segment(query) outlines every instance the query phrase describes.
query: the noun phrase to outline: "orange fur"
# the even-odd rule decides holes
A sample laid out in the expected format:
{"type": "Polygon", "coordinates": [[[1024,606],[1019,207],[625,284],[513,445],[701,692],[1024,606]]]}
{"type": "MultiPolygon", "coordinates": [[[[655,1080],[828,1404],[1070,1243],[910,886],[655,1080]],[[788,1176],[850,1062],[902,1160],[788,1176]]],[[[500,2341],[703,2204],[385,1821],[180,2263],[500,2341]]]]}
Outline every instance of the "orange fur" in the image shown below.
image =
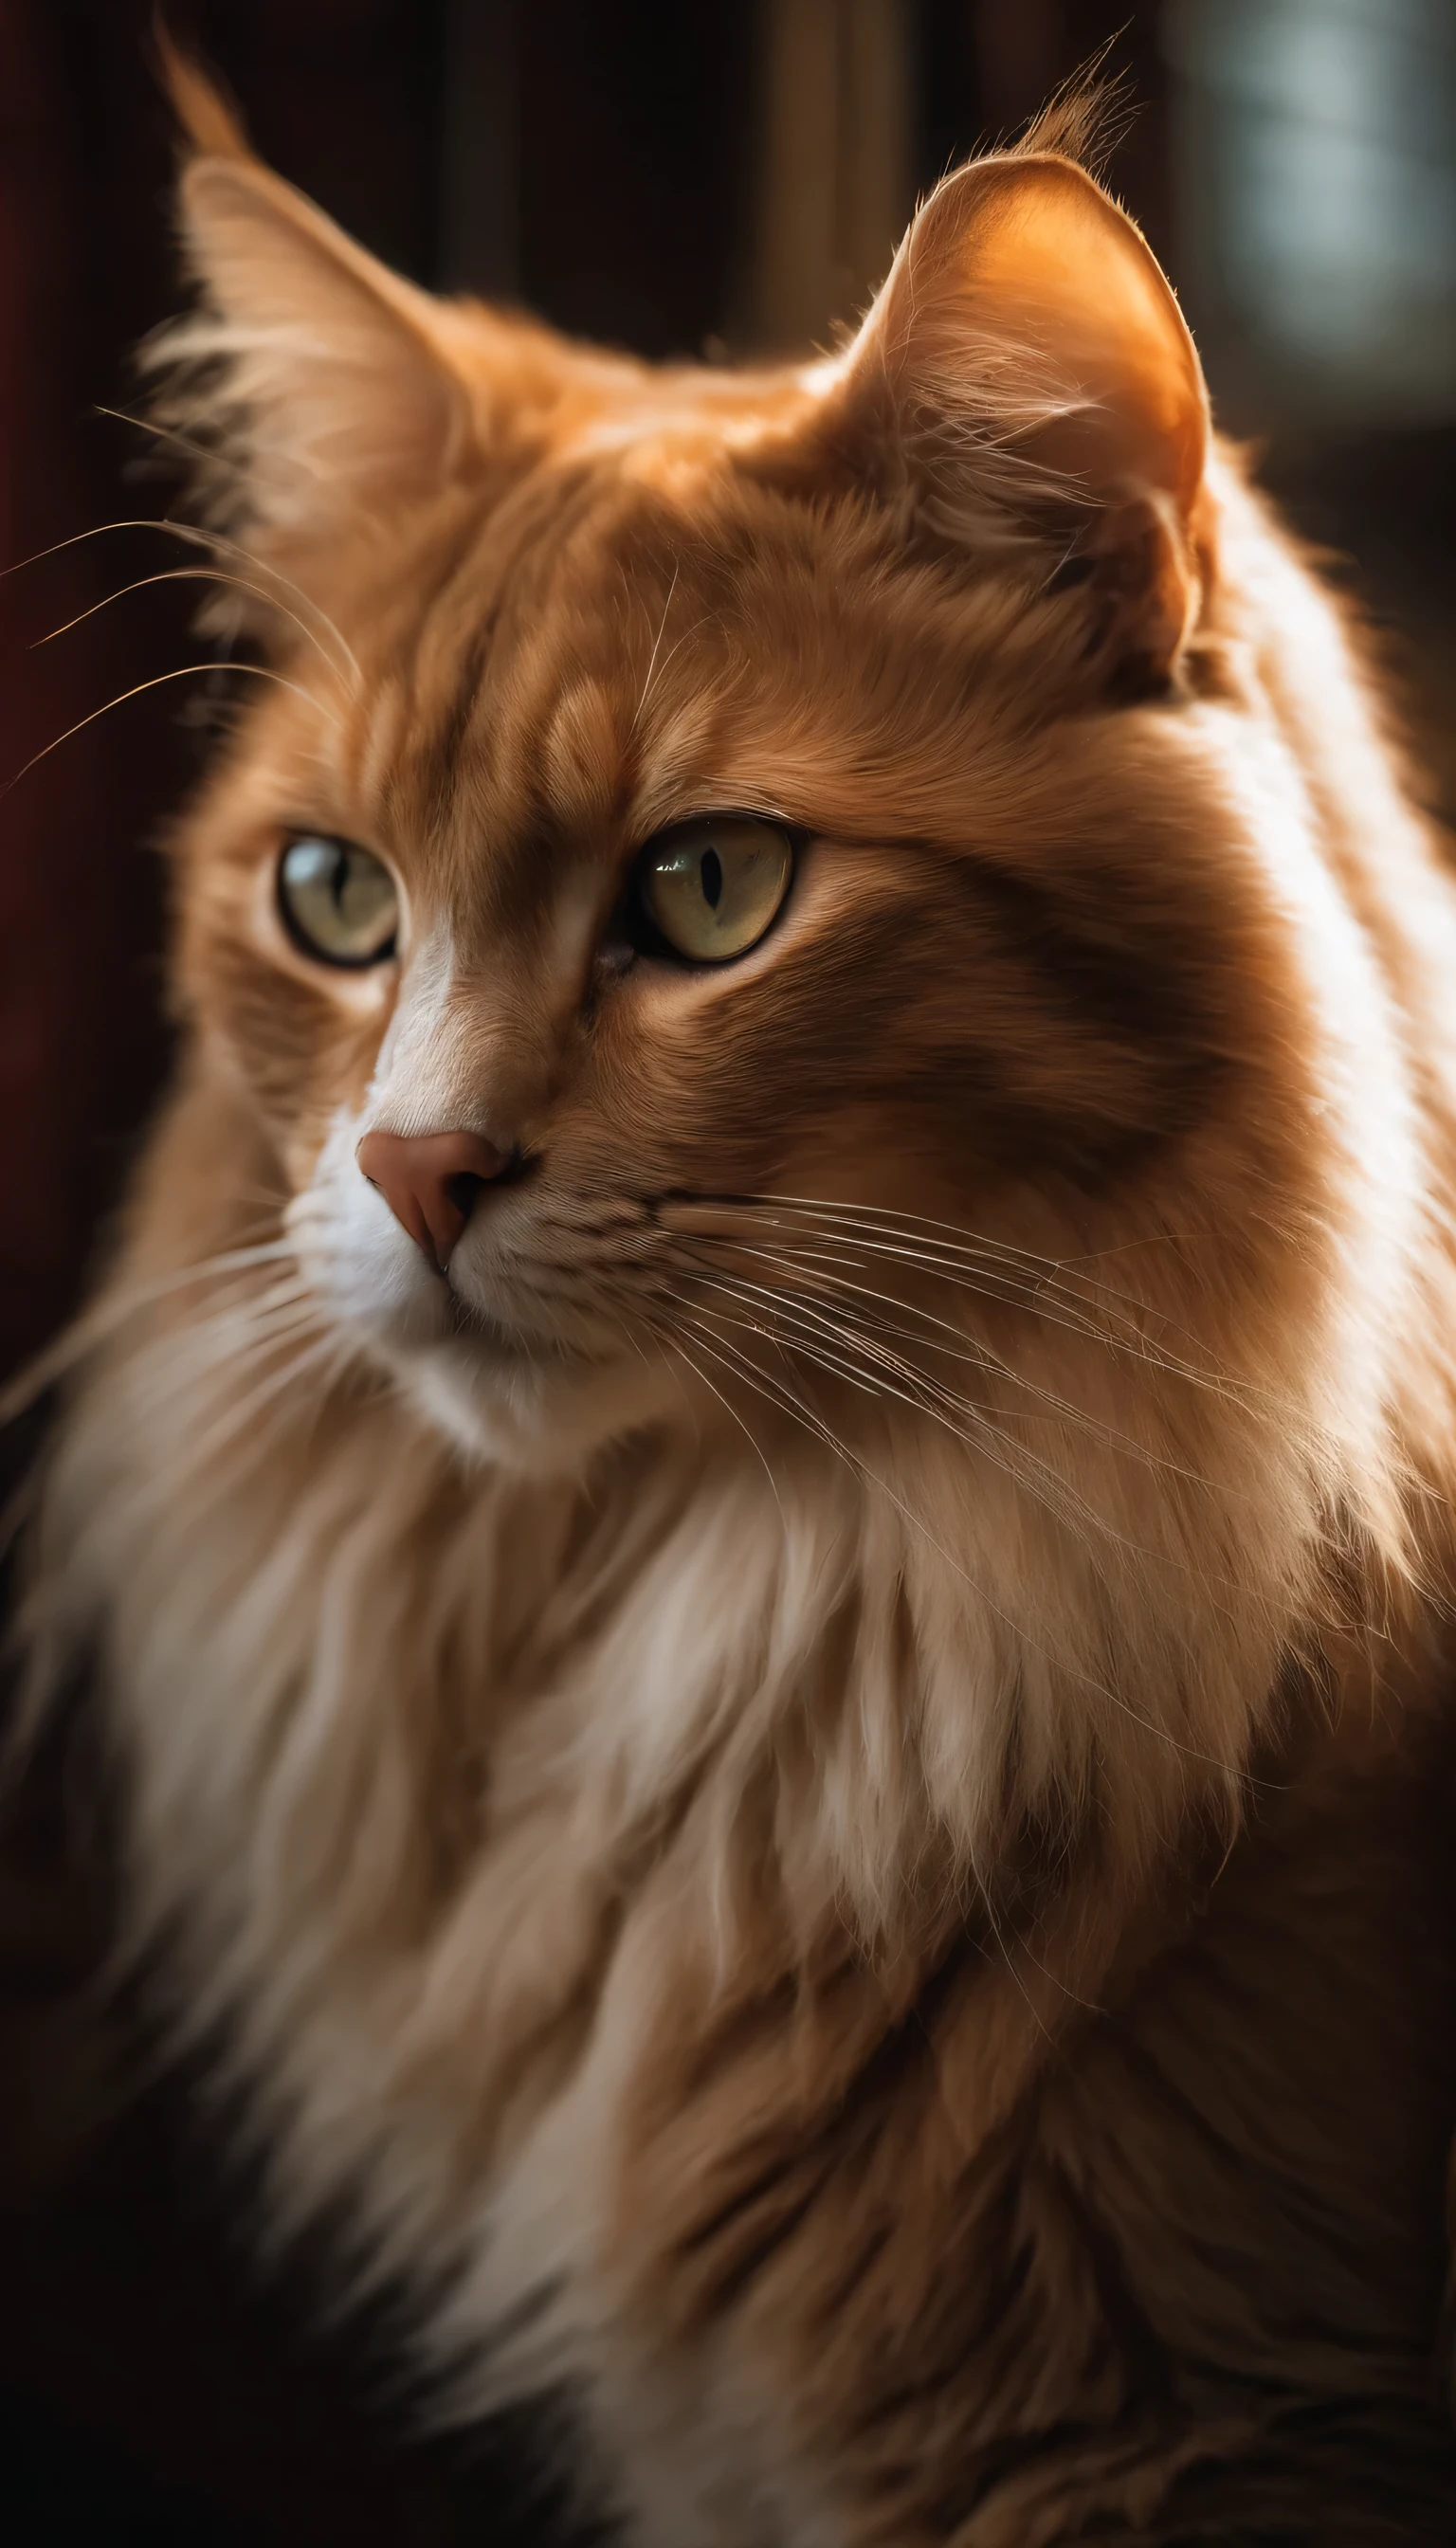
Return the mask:
{"type": "Polygon", "coordinates": [[[220,2028],[267,2151],[274,2226],[350,2203],[358,2270],[417,2284],[422,2347],[462,2412],[566,2392],[583,2419],[590,2487],[644,2544],[1408,2538],[1455,2496],[1431,2412],[1441,2155],[1454,2112],[1443,1698],[1456,1380],[1451,1219],[1456,908],[1331,607],[1220,445],[1178,308],[1133,226],[1048,138],[954,175],[923,210],[857,340],[831,360],[767,376],[650,370],[389,278],[264,169],[199,92],[183,211],[207,306],[167,346],[169,416],[207,446],[226,611],[260,639],[267,673],[176,839],[181,1079],[140,1174],[49,1479],[29,1626],[39,1686],[93,1646],[126,1777],[133,1934],[167,1941],[179,2023],[220,2028]],[[642,843],[682,818],[734,808],[793,827],[793,893],[759,947],[709,970],[621,954],[612,919],[642,843]],[[286,938],[271,889],[280,838],[298,828],[366,843],[398,875],[407,917],[397,961],[330,974],[286,938]],[[531,1167],[476,1212],[441,1283],[353,1165],[365,1128],[471,1131],[531,1167]]]}

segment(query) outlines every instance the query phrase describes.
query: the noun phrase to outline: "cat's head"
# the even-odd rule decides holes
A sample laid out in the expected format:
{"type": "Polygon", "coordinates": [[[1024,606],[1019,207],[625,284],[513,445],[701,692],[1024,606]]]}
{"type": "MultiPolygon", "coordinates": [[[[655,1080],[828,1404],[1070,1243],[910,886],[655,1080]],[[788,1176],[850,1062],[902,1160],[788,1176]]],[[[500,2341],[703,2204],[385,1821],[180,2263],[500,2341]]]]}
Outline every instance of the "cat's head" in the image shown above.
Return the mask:
{"type": "Polygon", "coordinates": [[[180,841],[181,974],[202,1075],[248,1115],[289,1197],[288,1224],[327,1316],[468,1442],[574,1444],[639,1423],[805,1420],[838,1439],[910,1409],[974,1425],[975,1376],[1101,1337],[1140,1351],[1133,1294],[1224,1353],[1249,1303],[1278,1293],[1308,1231],[1322,1098],[1299,877],[1274,872],[1227,739],[1241,716],[1222,631],[1206,389],[1179,308],[1139,232],[1082,168],[1048,148],[988,157],[946,179],[919,214],[858,334],[836,354],[771,373],[649,366],[567,344],[525,319],[433,300],[389,274],[245,151],[203,98],[183,213],[205,311],[170,346],[189,431],[215,447],[221,603],[262,643],[266,672],[180,841]]]}

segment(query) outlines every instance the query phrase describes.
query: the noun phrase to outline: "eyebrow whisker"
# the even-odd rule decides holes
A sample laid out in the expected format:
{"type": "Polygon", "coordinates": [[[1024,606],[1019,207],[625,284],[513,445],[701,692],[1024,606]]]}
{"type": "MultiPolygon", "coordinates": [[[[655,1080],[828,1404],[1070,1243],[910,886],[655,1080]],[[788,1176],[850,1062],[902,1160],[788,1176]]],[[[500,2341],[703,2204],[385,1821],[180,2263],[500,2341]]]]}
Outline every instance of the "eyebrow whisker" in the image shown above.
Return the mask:
{"type": "Polygon", "coordinates": [[[324,707],[315,694],[298,682],[264,665],[235,661],[208,662],[173,668],[131,686],[82,717],[26,762],[0,788],[1,800],[37,766],[67,741],[116,707],[135,697],[174,680],[228,671],[269,680],[303,699],[324,716],[338,731],[341,721],[324,707]]]}

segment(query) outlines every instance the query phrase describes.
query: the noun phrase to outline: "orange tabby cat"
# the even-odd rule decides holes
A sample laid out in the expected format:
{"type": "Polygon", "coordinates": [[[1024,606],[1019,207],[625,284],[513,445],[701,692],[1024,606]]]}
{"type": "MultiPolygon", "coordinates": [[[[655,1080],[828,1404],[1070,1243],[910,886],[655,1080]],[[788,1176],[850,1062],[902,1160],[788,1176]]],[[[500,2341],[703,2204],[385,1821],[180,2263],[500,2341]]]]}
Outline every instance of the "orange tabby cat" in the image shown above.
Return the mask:
{"type": "Polygon", "coordinates": [[[1455,2106],[1443,1628],[1456,1473],[1456,895],[1404,792],[1335,613],[1216,441],[1192,340],[1140,234],[1044,128],[936,190],[857,336],[834,356],[764,375],[649,368],[397,280],[253,158],[191,74],[184,227],[206,309],[168,343],[170,418],[211,449],[219,612],[262,643],[265,670],[175,843],[181,1078],[143,1165],[49,1475],[30,1628],[39,1682],[92,1654],[124,1777],[131,1934],[165,1950],[179,2022],[223,2041],[268,2165],[269,2233],[346,2213],[352,2273],[415,2291],[419,2354],[455,2414],[544,2404],[569,2426],[579,2500],[640,2548],[1030,2548],[1081,2540],[1358,2542],[1449,2536],[1456,2483],[1435,2401],[1442,2157],[1455,2106]]]}

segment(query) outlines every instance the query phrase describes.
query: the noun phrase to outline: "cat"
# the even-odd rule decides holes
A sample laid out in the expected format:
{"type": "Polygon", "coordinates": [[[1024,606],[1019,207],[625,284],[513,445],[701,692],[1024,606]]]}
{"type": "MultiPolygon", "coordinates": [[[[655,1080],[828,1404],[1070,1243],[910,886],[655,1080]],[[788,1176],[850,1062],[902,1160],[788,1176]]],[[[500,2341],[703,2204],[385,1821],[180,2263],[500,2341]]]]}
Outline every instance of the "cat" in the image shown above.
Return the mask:
{"type": "Polygon", "coordinates": [[[127,1938],[165,1974],[165,2024],[208,2048],[264,2172],[260,2241],[338,2223],[341,2286],[411,2293],[410,2360],[447,2416],[553,2418],[583,2512],[638,2548],[1035,2548],[1087,2539],[1362,2541],[1445,2536],[1456,2488],[1436,2395],[1443,2160],[1456,2108],[1447,1686],[1456,1447],[1456,898],[1342,618],[1214,429],[1192,337],[1142,235],[1080,161],[1077,109],[949,175],[922,206],[864,323],[836,351],[773,370],[649,366],[402,282],[257,160],[202,75],[181,66],[183,231],[202,306],[157,347],[161,423],[201,455],[213,624],[255,649],[233,725],[173,843],[179,1069],[91,1312],[46,1477],[24,1632],[39,1694],[89,1657],[121,1786],[127,1938]]]}

